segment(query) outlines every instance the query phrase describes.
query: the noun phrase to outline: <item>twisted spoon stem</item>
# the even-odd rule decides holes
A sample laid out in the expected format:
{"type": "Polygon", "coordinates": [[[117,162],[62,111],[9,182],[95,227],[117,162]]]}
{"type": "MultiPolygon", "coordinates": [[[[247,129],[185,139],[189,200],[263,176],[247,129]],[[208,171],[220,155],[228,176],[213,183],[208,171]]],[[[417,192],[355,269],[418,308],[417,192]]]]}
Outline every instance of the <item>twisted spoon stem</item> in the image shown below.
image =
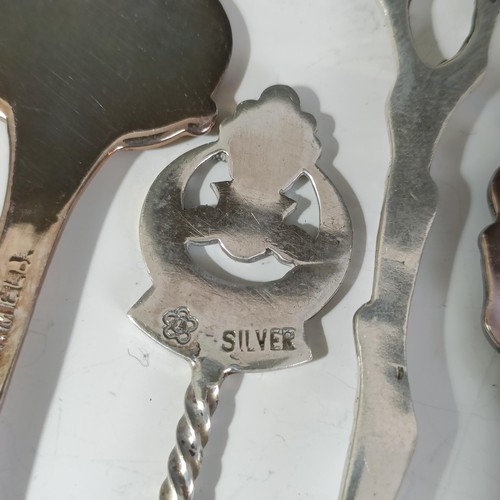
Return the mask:
{"type": "Polygon", "coordinates": [[[194,363],[191,382],[188,387],[185,396],[185,411],[178,424],[176,432],[176,444],[169,457],[168,464],[168,475],[162,485],[160,492],[160,500],[192,500],[194,492],[194,482],[199,473],[203,456],[203,451],[208,441],[211,427],[211,418],[217,407],[220,387],[227,373],[219,364],[206,359],[201,359],[194,363]]]}

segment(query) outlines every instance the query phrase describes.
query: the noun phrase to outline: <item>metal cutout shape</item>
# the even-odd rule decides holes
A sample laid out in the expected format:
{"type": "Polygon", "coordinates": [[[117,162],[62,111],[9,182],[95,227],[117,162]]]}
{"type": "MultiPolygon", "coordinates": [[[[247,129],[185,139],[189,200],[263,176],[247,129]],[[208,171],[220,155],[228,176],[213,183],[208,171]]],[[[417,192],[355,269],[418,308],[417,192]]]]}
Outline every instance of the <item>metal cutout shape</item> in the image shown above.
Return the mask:
{"type": "Polygon", "coordinates": [[[291,88],[276,85],[266,90],[258,101],[246,101],[239,105],[234,115],[222,124],[218,141],[198,148],[177,159],[158,176],[147,195],[141,216],[140,235],[142,251],[153,281],[153,287],[130,309],[129,316],[142,330],[165,347],[189,360],[193,367],[193,378],[185,397],[186,413],[179,422],[176,447],[169,458],[169,473],[159,496],[164,500],[172,498],[192,498],[195,479],[201,466],[202,452],[209,436],[211,415],[215,411],[219,386],[227,375],[235,372],[268,370],[293,366],[312,360],[312,354],[304,336],[304,323],[321,309],[339,287],[347,269],[352,247],[352,229],[347,211],[337,191],[315,164],[320,154],[320,145],[315,136],[315,119],[300,110],[298,97],[291,88]],[[217,240],[234,259],[251,262],[271,253],[294,267],[279,280],[253,284],[229,282],[208,272],[192,261],[188,251],[189,244],[209,244],[217,240]],[[183,193],[194,171],[215,157],[227,161],[232,180],[216,183],[219,199],[217,206],[183,207],[183,193]],[[307,176],[313,184],[321,207],[318,233],[315,238],[301,228],[285,223],[286,216],[294,209],[295,201],[284,196],[290,185],[301,176],[307,176]],[[174,320],[182,326],[180,336],[165,335],[165,313],[172,318],[174,309],[185,313],[174,320]],[[190,339],[184,342],[188,328],[190,339]]]}

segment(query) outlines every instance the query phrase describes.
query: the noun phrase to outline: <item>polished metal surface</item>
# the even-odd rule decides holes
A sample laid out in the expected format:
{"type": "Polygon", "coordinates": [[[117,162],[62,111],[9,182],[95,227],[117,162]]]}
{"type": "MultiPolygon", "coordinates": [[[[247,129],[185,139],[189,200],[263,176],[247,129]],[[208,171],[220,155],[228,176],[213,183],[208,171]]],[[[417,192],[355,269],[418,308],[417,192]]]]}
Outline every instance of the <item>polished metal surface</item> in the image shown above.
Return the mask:
{"type": "Polygon", "coordinates": [[[209,130],[215,121],[216,108],[211,96],[228,62],[231,48],[231,32],[227,18],[218,0],[93,0],[42,0],[20,1],[0,0],[0,111],[7,117],[11,151],[8,191],[2,217],[3,230],[0,245],[0,272],[2,283],[0,294],[0,401],[4,396],[8,381],[25,335],[45,270],[65,220],[74,202],[99,165],[115,150],[153,147],[188,134],[200,134],[209,130]]]}
{"type": "Polygon", "coordinates": [[[379,228],[373,290],[371,301],[360,308],[354,317],[354,330],[359,363],[359,385],[354,427],[341,494],[342,499],[390,499],[395,498],[414,450],[417,432],[408,379],[406,357],[406,333],[409,308],[423,247],[436,212],[437,190],[429,172],[436,143],[448,118],[460,99],[478,82],[486,67],[489,43],[499,8],[499,1],[477,0],[471,34],[457,55],[434,68],[424,64],[416,52],[412,38],[409,19],[409,0],[381,0],[395,39],[399,68],[398,77],[389,102],[388,111],[393,151],[379,228]]]}
{"type": "Polygon", "coordinates": [[[479,243],[482,256],[482,262],[485,290],[485,297],[483,311],[483,322],[484,330],[488,339],[495,348],[500,351],[500,224],[499,220],[500,214],[500,169],[497,169],[490,182],[488,193],[491,208],[495,218],[494,223],[489,226],[480,234],[479,243]]]}
{"type": "Polygon", "coordinates": [[[162,172],[151,187],[143,208],[140,229],[141,247],[154,284],[130,310],[130,317],[139,327],[159,343],[190,361],[193,367],[193,380],[186,393],[184,414],[177,429],[177,444],[169,459],[168,474],[161,491],[161,499],[191,498],[211,424],[210,419],[217,403],[218,387],[226,375],[236,372],[277,369],[297,365],[311,360],[312,355],[304,334],[304,322],[318,312],[339,287],[348,266],[352,245],[352,229],[346,209],[336,190],[315,164],[320,154],[320,145],[315,136],[315,120],[301,111],[297,95],[289,87],[275,86],[266,90],[258,101],[247,101],[239,105],[233,117],[222,123],[218,141],[198,148],[182,156],[162,172]],[[217,242],[232,259],[249,263],[271,255],[292,267],[282,278],[272,281],[252,283],[215,275],[193,260],[189,252],[190,245],[208,245],[217,242]],[[185,198],[190,179],[202,168],[214,160],[226,163],[232,180],[212,184],[219,200],[215,206],[186,207],[185,198]],[[312,184],[320,209],[316,234],[311,235],[304,228],[290,223],[288,217],[297,207],[288,190],[303,178],[312,184]]]}

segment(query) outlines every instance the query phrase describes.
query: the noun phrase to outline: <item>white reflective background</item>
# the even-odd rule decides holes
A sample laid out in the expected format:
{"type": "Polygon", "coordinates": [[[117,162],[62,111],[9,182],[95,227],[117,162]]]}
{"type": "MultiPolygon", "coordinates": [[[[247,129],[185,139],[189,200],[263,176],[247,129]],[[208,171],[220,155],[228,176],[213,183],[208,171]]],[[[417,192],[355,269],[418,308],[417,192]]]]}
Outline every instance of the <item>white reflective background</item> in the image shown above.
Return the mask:
{"type": "MultiPolygon", "coordinates": [[[[324,152],[319,164],[337,185],[351,213],[355,234],[353,261],[345,283],[321,320],[312,320],[309,330],[318,359],[308,365],[279,372],[230,377],[224,385],[197,490],[199,500],[337,499],[352,423],[357,374],[351,319],[356,309],[370,298],[377,227],[390,155],[384,106],[396,74],[389,29],[377,0],[273,0],[221,0],[232,22],[235,47],[229,70],[216,98],[225,117],[240,100],[257,98],[266,87],[280,82],[296,89],[305,110],[315,115],[324,152]]],[[[152,342],[127,319],[127,310],[151,284],[139,249],[138,224],[142,202],[156,175],[178,155],[212,138],[193,139],[148,153],[117,153],[103,167],[80,200],[67,225],[51,265],[0,418],[0,499],[5,500],[155,499],[164,476],[191,371],[187,363],[152,342]]],[[[482,83],[457,109],[439,144],[432,172],[441,192],[438,214],[426,248],[414,298],[409,329],[409,373],[419,428],[419,443],[399,499],[491,500],[500,496],[500,355],[487,344],[481,329],[482,284],[477,235],[491,220],[485,196],[488,180],[500,161],[500,23],[494,35],[488,72],[482,83]]],[[[427,61],[440,60],[433,45],[433,31],[445,56],[450,57],[467,36],[472,0],[414,0],[414,32],[427,61]]],[[[6,137],[2,137],[1,162],[6,165],[6,137]]]]}

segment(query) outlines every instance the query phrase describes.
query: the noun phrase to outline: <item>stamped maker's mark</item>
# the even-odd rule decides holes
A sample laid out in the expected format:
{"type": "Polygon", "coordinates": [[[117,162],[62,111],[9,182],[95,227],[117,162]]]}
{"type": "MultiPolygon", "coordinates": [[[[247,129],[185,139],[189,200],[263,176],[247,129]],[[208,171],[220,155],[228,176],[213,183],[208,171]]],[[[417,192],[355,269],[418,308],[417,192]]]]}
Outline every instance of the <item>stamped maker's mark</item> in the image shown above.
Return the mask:
{"type": "Polygon", "coordinates": [[[195,332],[198,327],[198,319],[191,314],[189,309],[185,306],[180,306],[165,313],[162,318],[164,325],[163,334],[166,339],[177,341],[180,345],[184,345],[190,342],[192,338],[192,333],[195,332]]]}
{"type": "Polygon", "coordinates": [[[15,255],[10,258],[7,265],[7,273],[6,278],[2,281],[0,291],[0,352],[6,347],[9,337],[9,333],[13,327],[15,309],[20,299],[24,284],[31,262],[31,258],[34,252],[30,251],[25,255],[15,255]]]}
{"type": "Polygon", "coordinates": [[[291,351],[295,350],[294,341],[296,329],[289,327],[274,328],[259,330],[227,330],[222,333],[223,340],[222,351],[229,353],[236,351],[245,352],[280,351],[291,351]]]}

